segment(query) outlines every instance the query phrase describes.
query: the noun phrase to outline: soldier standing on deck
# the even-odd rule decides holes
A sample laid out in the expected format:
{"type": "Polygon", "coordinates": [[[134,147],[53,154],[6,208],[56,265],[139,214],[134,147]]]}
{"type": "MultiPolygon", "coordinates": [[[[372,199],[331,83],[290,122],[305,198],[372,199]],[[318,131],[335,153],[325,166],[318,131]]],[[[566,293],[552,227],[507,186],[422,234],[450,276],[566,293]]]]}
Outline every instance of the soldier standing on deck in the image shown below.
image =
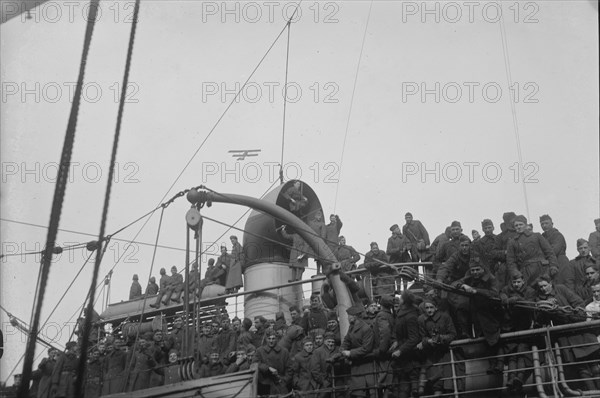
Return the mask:
{"type": "Polygon", "coordinates": [[[430,242],[429,236],[427,231],[423,225],[419,220],[413,220],[413,216],[409,211],[405,215],[405,224],[402,228],[403,235],[412,243],[411,256],[415,261],[420,261],[426,254],[427,249],[429,248],[430,242]]]}
{"type": "Polygon", "coordinates": [[[523,215],[519,215],[514,220],[514,227],[517,235],[514,239],[509,241],[507,249],[507,266],[511,276],[518,270],[520,271],[526,284],[530,286],[535,286],[535,281],[540,275],[547,274],[549,268],[558,269],[557,259],[548,241],[539,233],[532,233],[525,230],[527,220],[523,215]]]}
{"type": "Polygon", "coordinates": [[[142,290],[141,286],[138,281],[138,279],[139,279],[137,274],[134,274],[132,279],[133,281],[131,287],[130,286],[129,300],[131,300],[142,296],[142,290]]]}

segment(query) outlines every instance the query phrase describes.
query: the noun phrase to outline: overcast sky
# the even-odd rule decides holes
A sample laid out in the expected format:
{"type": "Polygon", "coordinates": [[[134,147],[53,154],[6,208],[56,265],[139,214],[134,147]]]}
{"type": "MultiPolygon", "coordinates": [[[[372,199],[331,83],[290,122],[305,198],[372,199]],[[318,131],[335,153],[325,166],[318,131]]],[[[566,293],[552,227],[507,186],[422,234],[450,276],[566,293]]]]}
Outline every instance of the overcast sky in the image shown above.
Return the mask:
{"type": "MultiPolygon", "coordinates": [[[[368,252],[371,240],[385,245],[390,225],[403,222],[408,210],[427,227],[433,240],[452,220],[460,220],[466,233],[481,228],[481,219],[492,218],[498,233],[505,210],[527,215],[539,232],[539,216],[548,212],[567,240],[567,257],[576,257],[575,241],[594,230],[593,219],[600,216],[598,156],[598,10],[593,1],[479,2],[306,2],[291,25],[284,158],[286,179],[300,178],[318,193],[326,215],[336,212],[344,222],[342,233],[360,253],[368,252]]],[[[141,5],[107,229],[110,234],[154,208],[163,197],[202,183],[217,191],[260,196],[275,182],[281,155],[287,32],[276,42],[245,90],[194,156],[233,97],[277,37],[296,6],[291,2],[229,2],[226,10],[222,2],[146,0],[141,5]],[[260,149],[258,155],[238,162],[228,150],[260,149]]],[[[47,230],[18,223],[48,225],[56,172],[81,57],[87,2],[50,2],[0,25],[2,53],[1,152],[2,161],[1,236],[3,255],[42,249],[47,230]]],[[[75,142],[71,182],[67,188],[60,228],[98,235],[133,3],[105,0],[93,36],[75,142]]],[[[30,320],[39,256],[12,257],[1,259],[1,306],[26,322],[30,320]]],[[[138,273],[143,286],[148,276],[158,225],[158,211],[114,270],[110,301],[127,300],[132,273],[138,273]]],[[[166,209],[159,244],[171,247],[158,249],[154,271],[184,263],[186,199],[182,198],[166,209]]],[[[52,267],[42,317],[44,321],[87,257],[85,249],[63,254],[52,267]]],[[[82,303],[90,284],[92,266],[87,266],[52,318],[53,325],[62,326],[82,303]]],[[[25,337],[13,331],[4,312],[0,316],[6,342],[0,377],[4,381],[24,350],[25,337]]],[[[234,223],[247,209],[216,204],[202,212],[225,223],[234,223]]],[[[100,271],[102,278],[128,246],[126,241],[112,241],[100,271]]],[[[205,221],[204,240],[208,246],[227,228],[205,221]]],[[[62,231],[57,238],[62,245],[85,242],[93,237],[62,231]]],[[[138,223],[114,237],[131,240],[143,223],[138,223]]],[[[57,336],[56,326],[43,332],[50,338],[57,336]]],[[[69,334],[64,330],[58,338],[63,345],[69,334]]]]}

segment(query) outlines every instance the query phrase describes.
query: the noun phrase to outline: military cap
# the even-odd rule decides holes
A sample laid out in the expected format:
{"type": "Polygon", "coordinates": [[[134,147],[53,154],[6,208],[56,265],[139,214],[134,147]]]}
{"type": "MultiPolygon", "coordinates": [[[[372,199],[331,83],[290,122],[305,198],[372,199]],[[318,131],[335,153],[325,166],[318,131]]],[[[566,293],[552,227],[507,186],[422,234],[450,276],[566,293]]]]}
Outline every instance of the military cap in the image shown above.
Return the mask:
{"type": "Polygon", "coordinates": [[[276,320],[274,324],[273,329],[277,331],[278,330],[283,330],[287,326],[285,320],[279,319],[277,320],[276,320]]]}
{"type": "Polygon", "coordinates": [[[451,223],[451,227],[462,227],[460,222],[458,221],[454,221],[451,223]]]}
{"type": "Polygon", "coordinates": [[[77,343],[74,341],[70,341],[66,343],[65,348],[68,349],[69,349],[73,348],[77,346],[77,343]]]}
{"type": "Polygon", "coordinates": [[[423,303],[430,303],[436,306],[436,308],[438,304],[436,299],[434,297],[426,295],[426,296],[423,297],[423,303]]]}
{"type": "Polygon", "coordinates": [[[413,217],[413,215],[409,212],[408,211],[405,215],[406,218],[408,216],[413,217]]]}
{"type": "Polygon", "coordinates": [[[398,224],[395,224],[390,227],[390,231],[392,231],[392,232],[396,230],[398,228],[399,228],[398,224]]]}
{"type": "Polygon", "coordinates": [[[154,283],[156,280],[156,279],[153,275],[150,279],[150,282],[154,283]]]}
{"type": "Polygon", "coordinates": [[[177,271],[177,266],[173,266],[172,265],[171,270],[173,270],[177,271]]]}
{"type": "Polygon", "coordinates": [[[327,314],[327,319],[328,321],[333,320],[337,321],[338,319],[337,315],[335,311],[332,311],[327,314]]]}
{"type": "Polygon", "coordinates": [[[516,216],[517,215],[513,212],[505,212],[503,215],[503,220],[507,223],[514,219],[516,216]]]}
{"type": "Polygon", "coordinates": [[[471,240],[468,236],[464,235],[461,235],[459,238],[459,242],[461,242],[466,241],[471,242],[471,240]]]}
{"type": "Polygon", "coordinates": [[[541,216],[540,217],[540,222],[547,220],[551,221],[552,223],[552,219],[549,215],[545,214],[541,216]]]}
{"type": "Polygon", "coordinates": [[[233,239],[238,240],[238,237],[236,235],[232,235],[231,234],[230,239],[233,239]]]}
{"type": "Polygon", "coordinates": [[[362,306],[358,305],[354,305],[354,306],[348,308],[346,311],[348,315],[355,315],[353,316],[359,315],[364,313],[364,309],[362,306]]]}
{"type": "Polygon", "coordinates": [[[335,340],[335,335],[333,333],[329,332],[328,332],[324,334],[324,341],[329,340],[335,340]]]}
{"type": "Polygon", "coordinates": [[[514,281],[515,280],[522,279],[523,277],[522,273],[519,271],[515,271],[512,275],[511,279],[514,281]]]}
{"type": "Polygon", "coordinates": [[[493,226],[493,222],[489,219],[484,219],[481,223],[482,228],[489,225],[489,226],[493,226]]]}
{"type": "Polygon", "coordinates": [[[370,243],[370,247],[372,248],[373,246],[377,246],[378,248],[378,244],[377,243],[373,241],[373,242],[370,243]]]}
{"type": "Polygon", "coordinates": [[[393,307],[394,301],[392,296],[386,295],[384,296],[382,296],[380,300],[380,304],[382,307],[389,308],[393,307]]]}
{"type": "Polygon", "coordinates": [[[600,224],[600,218],[598,218],[594,220],[594,222],[596,225],[600,224]]]}
{"type": "Polygon", "coordinates": [[[138,280],[139,278],[137,274],[134,274],[132,279],[134,280],[138,280]]]}
{"type": "Polygon", "coordinates": [[[313,339],[312,338],[307,336],[308,337],[306,337],[302,340],[302,344],[304,347],[304,344],[309,343],[314,343],[313,339]]]}
{"type": "Polygon", "coordinates": [[[514,218],[514,222],[521,222],[525,224],[527,224],[527,218],[523,215],[519,215],[514,218]]]}
{"type": "Polygon", "coordinates": [[[220,248],[223,249],[223,248],[227,249],[226,245],[221,245],[220,248]]]}
{"type": "Polygon", "coordinates": [[[481,263],[480,262],[479,258],[473,258],[475,259],[471,259],[471,261],[469,263],[469,268],[482,267],[483,267],[481,263]]]}
{"type": "Polygon", "coordinates": [[[267,329],[265,332],[265,336],[267,337],[274,336],[276,335],[275,331],[270,329],[267,329]]]}
{"type": "Polygon", "coordinates": [[[578,248],[582,246],[583,245],[588,243],[588,241],[582,238],[578,239],[577,238],[576,247],[578,248]]]}
{"type": "Polygon", "coordinates": [[[246,347],[246,354],[251,353],[256,351],[256,347],[252,344],[248,344],[246,347]]]}

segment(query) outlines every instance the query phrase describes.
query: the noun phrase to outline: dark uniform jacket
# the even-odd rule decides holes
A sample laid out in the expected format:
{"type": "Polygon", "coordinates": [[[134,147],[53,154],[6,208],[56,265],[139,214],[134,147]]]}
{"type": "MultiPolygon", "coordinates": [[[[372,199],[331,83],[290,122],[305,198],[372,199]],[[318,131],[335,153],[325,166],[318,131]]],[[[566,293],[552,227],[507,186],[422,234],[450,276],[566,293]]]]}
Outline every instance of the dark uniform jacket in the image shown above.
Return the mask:
{"type": "Polygon", "coordinates": [[[498,281],[487,270],[481,277],[476,278],[469,274],[455,283],[455,286],[460,288],[464,284],[476,289],[477,293],[470,297],[470,303],[471,315],[475,326],[481,330],[486,340],[490,346],[495,345],[498,341],[500,333],[500,324],[502,317],[502,312],[499,300],[494,301],[493,299],[499,299],[499,286],[498,281]]]}
{"type": "Polygon", "coordinates": [[[292,374],[291,369],[291,362],[289,353],[286,349],[276,345],[272,348],[266,345],[257,348],[253,361],[258,364],[258,380],[260,384],[266,385],[270,386],[270,394],[285,394],[288,392],[287,385],[290,383],[292,374]],[[273,376],[268,367],[276,368],[278,376],[273,376]]]}
{"type": "Polygon", "coordinates": [[[118,349],[116,349],[107,355],[104,360],[102,395],[106,395],[116,393],[123,392],[123,385],[124,381],[123,377],[123,373],[125,369],[126,361],[126,353],[118,349]]]}
{"type": "Polygon", "coordinates": [[[339,239],[339,235],[343,224],[339,217],[336,216],[336,223],[330,223],[326,225],[326,242],[330,248],[337,246],[339,239]]]}
{"type": "Polygon", "coordinates": [[[393,234],[388,240],[387,246],[386,253],[389,257],[392,263],[401,262],[411,262],[412,260],[409,250],[411,244],[409,240],[403,235],[399,235],[393,234]]]}
{"type": "Polygon", "coordinates": [[[463,278],[469,269],[469,264],[471,257],[472,257],[470,253],[465,255],[458,251],[453,254],[446,262],[441,265],[436,276],[437,280],[446,283],[451,283],[463,278]]]}
{"type": "Polygon", "coordinates": [[[304,314],[301,320],[300,325],[304,330],[307,333],[315,329],[326,329],[327,325],[328,315],[326,310],[320,308],[314,309],[310,308],[308,312],[304,314]]]}
{"type": "Polygon", "coordinates": [[[547,265],[558,268],[557,260],[552,248],[546,239],[541,234],[524,231],[526,232],[519,234],[513,239],[509,241],[507,249],[507,264],[509,272],[513,274],[516,270],[520,270],[523,275],[526,284],[532,285],[534,281],[543,271],[542,267],[547,265]],[[531,267],[537,267],[532,270],[531,267]]]}
{"type": "Polygon", "coordinates": [[[419,332],[418,319],[419,313],[417,308],[415,307],[402,306],[396,316],[394,329],[396,341],[398,345],[397,348],[401,354],[399,359],[405,367],[408,362],[416,362],[417,358],[416,355],[415,348],[420,341],[420,336],[419,332]]]}
{"type": "Polygon", "coordinates": [[[346,245],[338,245],[333,252],[336,258],[341,264],[342,271],[347,272],[356,269],[356,263],[360,260],[360,256],[352,246],[346,245]]]}
{"type": "Polygon", "coordinates": [[[346,350],[350,351],[351,370],[351,379],[348,387],[352,390],[357,390],[375,387],[373,354],[374,338],[374,332],[366,322],[361,319],[357,318],[350,327],[340,347],[340,351],[346,350]]]}
{"type": "Polygon", "coordinates": [[[141,286],[137,280],[133,281],[131,287],[130,286],[129,300],[131,300],[142,296],[142,290],[141,286]]]}
{"type": "MultiPolygon", "coordinates": [[[[319,371],[319,363],[313,359],[313,352],[309,353],[303,350],[292,357],[292,375],[293,373],[292,386],[296,389],[305,392],[314,390],[318,388],[318,384],[316,380],[313,376],[313,373],[319,371]]],[[[306,397],[313,397],[316,395],[309,395],[306,397]]]]}

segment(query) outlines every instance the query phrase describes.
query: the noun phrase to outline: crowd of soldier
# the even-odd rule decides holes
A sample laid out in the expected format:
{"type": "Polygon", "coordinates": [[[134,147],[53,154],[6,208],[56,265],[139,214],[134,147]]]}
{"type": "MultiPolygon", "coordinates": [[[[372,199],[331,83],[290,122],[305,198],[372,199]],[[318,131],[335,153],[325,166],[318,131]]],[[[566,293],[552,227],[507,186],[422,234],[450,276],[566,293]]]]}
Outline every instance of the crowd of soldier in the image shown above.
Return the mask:
{"type": "MultiPolygon", "coordinates": [[[[501,332],[529,329],[535,325],[562,324],[582,319],[582,312],[563,313],[538,311],[534,320],[532,311],[516,304],[536,302],[557,307],[586,308],[588,318],[597,318],[600,307],[600,282],[597,259],[600,255],[600,219],[595,220],[596,228],[588,241],[577,239],[578,256],[570,261],[565,257],[566,241],[546,214],[540,218],[543,234],[533,232],[525,217],[505,212],[501,233],[495,236],[492,220],[482,221],[483,235],[475,234],[473,241],[463,234],[460,223],[455,221],[432,242],[422,224],[407,213],[404,228],[393,224],[385,253],[374,241],[360,266],[360,255],[339,235],[342,223],[338,216],[332,215],[328,226],[317,217],[309,224],[329,245],[345,272],[364,267],[368,271],[374,302],[349,308],[350,330],[342,342],[340,338],[337,314],[323,308],[319,295],[311,296],[311,306],[303,311],[291,306],[289,326],[281,313],[274,321],[259,317],[253,319],[217,319],[204,323],[194,345],[194,333],[187,333],[189,342],[183,344],[183,323],[179,318],[165,339],[160,332],[140,336],[132,343],[108,336],[93,348],[86,375],[86,396],[139,389],[178,381],[178,357],[198,356],[195,371],[200,378],[247,369],[251,363],[258,363],[260,395],[284,394],[293,388],[313,397],[327,397],[333,387],[352,396],[374,396],[378,393],[402,397],[432,392],[438,395],[451,387],[448,359],[448,345],[456,338],[484,337],[495,359],[490,362],[489,373],[500,373],[508,366],[508,388],[518,394],[531,371],[530,345],[526,343],[505,343],[499,337],[501,332]],[[426,295],[419,297],[406,290],[409,277],[398,274],[398,264],[420,261],[434,264],[425,267],[427,276],[438,283],[423,287],[426,295]],[[404,290],[400,297],[392,298],[399,290],[404,290]]],[[[583,349],[563,349],[564,362],[579,362],[573,369],[582,380],[581,389],[600,389],[599,347],[593,334],[579,333],[560,337],[561,346],[583,345],[583,349]]],[[[199,279],[197,266],[193,266],[188,281],[190,291],[199,295],[207,285],[217,283],[233,291],[241,287],[242,248],[233,235],[234,254],[229,255],[225,246],[216,264],[211,258],[204,280],[199,279]],[[234,265],[240,269],[239,275],[228,276],[234,265]]],[[[69,342],[65,354],[51,355],[40,364],[39,397],[69,397],[78,345],[69,342]]],[[[185,283],[174,266],[169,277],[162,269],[160,287],[151,279],[145,293],[157,296],[154,307],[179,301],[185,283]]],[[[298,250],[290,256],[290,263],[304,262],[311,253],[297,246],[303,243],[298,240],[292,245],[298,250]]],[[[134,276],[131,299],[141,296],[141,287],[134,276]]]]}

